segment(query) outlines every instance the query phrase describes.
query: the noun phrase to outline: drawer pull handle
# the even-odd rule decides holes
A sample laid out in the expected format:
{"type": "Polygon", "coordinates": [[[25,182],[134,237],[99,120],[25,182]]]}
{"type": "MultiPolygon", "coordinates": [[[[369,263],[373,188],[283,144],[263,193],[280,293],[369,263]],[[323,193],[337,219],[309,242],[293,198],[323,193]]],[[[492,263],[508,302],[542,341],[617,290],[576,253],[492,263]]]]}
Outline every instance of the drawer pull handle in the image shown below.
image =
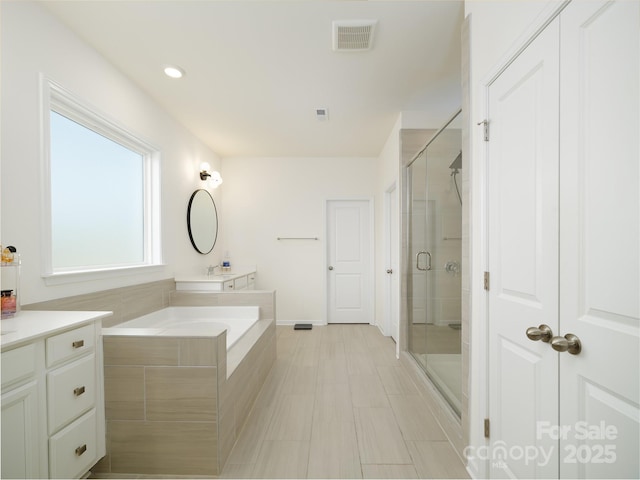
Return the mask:
{"type": "Polygon", "coordinates": [[[87,445],[85,444],[81,446],[76,448],[75,451],[76,456],[80,456],[84,453],[85,453],[87,449],[87,445]]]}
{"type": "Polygon", "coordinates": [[[84,340],[80,340],[72,342],[72,347],[75,348],[80,348],[84,346],[84,340]]]}
{"type": "Polygon", "coordinates": [[[76,397],[82,395],[84,392],[85,394],[85,386],[83,386],[75,388],[73,392],[76,397]]]}

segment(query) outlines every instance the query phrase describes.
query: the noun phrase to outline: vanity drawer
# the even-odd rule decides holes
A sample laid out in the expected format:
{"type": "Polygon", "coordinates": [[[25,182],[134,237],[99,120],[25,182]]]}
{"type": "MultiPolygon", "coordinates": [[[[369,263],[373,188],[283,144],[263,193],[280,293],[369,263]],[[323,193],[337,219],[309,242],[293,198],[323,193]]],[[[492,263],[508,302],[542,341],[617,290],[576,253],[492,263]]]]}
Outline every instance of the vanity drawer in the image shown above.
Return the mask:
{"type": "Polygon", "coordinates": [[[95,341],[95,334],[94,325],[90,324],[46,339],[46,359],[48,368],[52,366],[89,351],[93,350],[95,341]]]}
{"type": "Polygon", "coordinates": [[[247,276],[241,276],[243,277],[236,278],[234,281],[234,289],[237,290],[245,289],[246,288],[248,283],[247,280],[247,276]]]}
{"type": "Polygon", "coordinates": [[[229,281],[225,281],[223,285],[223,290],[226,291],[233,291],[234,289],[234,280],[227,280],[229,281]]]}
{"type": "Polygon", "coordinates": [[[31,378],[36,374],[36,344],[31,344],[1,353],[1,384],[3,389],[7,385],[31,378]]]}
{"type": "Polygon", "coordinates": [[[53,433],[63,426],[94,406],[96,399],[96,388],[95,353],[82,358],[77,361],[53,370],[47,374],[47,390],[49,414],[48,419],[49,434],[53,433]]]}
{"type": "Polygon", "coordinates": [[[97,419],[95,408],[49,439],[49,472],[50,478],[78,478],[89,470],[97,459],[97,419]]]}

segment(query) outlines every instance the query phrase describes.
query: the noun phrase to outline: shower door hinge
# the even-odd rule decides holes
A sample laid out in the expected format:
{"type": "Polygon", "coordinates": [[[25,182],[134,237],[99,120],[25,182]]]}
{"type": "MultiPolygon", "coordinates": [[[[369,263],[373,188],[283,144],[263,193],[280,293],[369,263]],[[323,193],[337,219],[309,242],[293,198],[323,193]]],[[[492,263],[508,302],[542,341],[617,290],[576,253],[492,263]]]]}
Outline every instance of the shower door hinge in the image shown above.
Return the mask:
{"type": "Polygon", "coordinates": [[[490,273],[486,271],[484,273],[484,289],[487,291],[489,291],[490,287],[490,273]]]}
{"type": "Polygon", "coordinates": [[[476,125],[483,125],[484,135],[484,141],[489,141],[489,121],[486,119],[481,122],[480,122],[476,125]]]}
{"type": "Polygon", "coordinates": [[[490,422],[489,418],[485,418],[484,421],[484,437],[486,438],[490,438],[490,422]]]}

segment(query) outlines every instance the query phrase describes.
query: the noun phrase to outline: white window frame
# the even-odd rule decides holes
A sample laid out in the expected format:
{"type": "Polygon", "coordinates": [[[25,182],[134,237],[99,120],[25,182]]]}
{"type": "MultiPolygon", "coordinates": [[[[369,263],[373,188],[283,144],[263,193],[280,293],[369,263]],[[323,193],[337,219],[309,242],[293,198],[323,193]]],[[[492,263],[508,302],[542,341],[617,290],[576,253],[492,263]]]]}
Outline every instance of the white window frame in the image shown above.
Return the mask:
{"type": "Polygon", "coordinates": [[[42,276],[47,285],[52,285],[102,279],[131,274],[147,273],[162,269],[161,227],[160,218],[161,203],[160,196],[160,151],[151,144],[141,139],[119,123],[111,119],[60,85],[41,75],[41,180],[42,243],[41,241],[42,276]],[[57,270],[53,269],[52,239],[50,119],[51,111],[57,112],[91,130],[142,155],[143,159],[144,198],[143,216],[144,254],[142,263],[115,267],[57,270]]]}

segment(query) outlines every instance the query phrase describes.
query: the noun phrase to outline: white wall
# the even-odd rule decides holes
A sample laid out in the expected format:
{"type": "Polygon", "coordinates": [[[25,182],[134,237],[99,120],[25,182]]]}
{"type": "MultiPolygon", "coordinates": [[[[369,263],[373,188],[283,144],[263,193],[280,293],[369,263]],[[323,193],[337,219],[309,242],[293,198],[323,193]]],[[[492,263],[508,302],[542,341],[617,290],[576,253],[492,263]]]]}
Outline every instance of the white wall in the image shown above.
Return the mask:
{"type": "MultiPolygon", "coordinates": [[[[177,272],[199,269],[218,260],[214,254],[204,257],[195,252],[191,246],[186,229],[186,209],[191,192],[201,184],[197,175],[199,163],[206,160],[216,168],[221,164],[219,158],[156,105],[148,96],[103,58],[42,9],[30,2],[1,2],[1,91],[2,99],[1,122],[1,217],[2,245],[15,245],[23,257],[21,303],[25,304],[171,277],[177,272]],[[41,277],[40,239],[41,227],[41,191],[39,73],[44,74],[158,148],[162,151],[162,237],[165,268],[153,274],[127,276],[112,279],[46,287],[41,277]]],[[[219,191],[213,197],[219,200],[219,191]]]]}
{"type": "MultiPolygon", "coordinates": [[[[376,205],[376,237],[377,241],[376,256],[375,297],[375,307],[377,323],[385,335],[391,335],[390,326],[385,318],[386,294],[386,275],[384,271],[391,266],[387,262],[387,235],[385,231],[386,222],[385,215],[385,193],[391,186],[395,184],[398,197],[396,216],[400,217],[400,203],[399,199],[400,185],[399,181],[401,148],[400,143],[400,132],[403,114],[400,114],[397,119],[378,158],[378,172],[376,205]]],[[[400,245],[400,232],[396,232],[398,239],[397,245],[400,245]]],[[[399,288],[399,284],[395,281],[395,287],[399,288]]],[[[399,319],[399,310],[396,314],[399,319]]],[[[397,259],[396,264],[401,264],[397,259]]]]}
{"type": "MultiPolygon", "coordinates": [[[[277,320],[281,322],[298,321],[326,322],[325,310],[326,272],[325,203],[327,199],[375,198],[377,190],[377,158],[234,158],[223,160],[223,213],[220,230],[223,240],[220,253],[229,252],[232,265],[257,265],[257,288],[275,289],[277,293],[277,320]],[[277,237],[318,237],[319,241],[309,240],[277,241],[277,237]]],[[[376,211],[380,207],[376,198],[376,211]]]]}
{"type": "MultiPolygon", "coordinates": [[[[471,300],[470,379],[469,410],[470,444],[477,447],[486,443],[483,433],[483,421],[487,413],[486,394],[487,382],[485,369],[487,348],[485,336],[484,314],[486,310],[485,293],[479,280],[484,270],[486,239],[483,234],[485,215],[483,208],[483,192],[485,179],[483,167],[485,146],[482,127],[475,124],[485,119],[486,84],[504,63],[522,46],[524,41],[537,29],[561,2],[557,0],[546,1],[540,0],[500,1],[466,0],[465,5],[465,15],[470,17],[470,46],[471,104],[462,108],[468,108],[471,125],[470,136],[471,150],[468,163],[470,176],[471,200],[471,269],[472,283],[471,300]]],[[[468,468],[474,478],[484,478],[488,475],[482,462],[470,462],[468,468]]]]}

